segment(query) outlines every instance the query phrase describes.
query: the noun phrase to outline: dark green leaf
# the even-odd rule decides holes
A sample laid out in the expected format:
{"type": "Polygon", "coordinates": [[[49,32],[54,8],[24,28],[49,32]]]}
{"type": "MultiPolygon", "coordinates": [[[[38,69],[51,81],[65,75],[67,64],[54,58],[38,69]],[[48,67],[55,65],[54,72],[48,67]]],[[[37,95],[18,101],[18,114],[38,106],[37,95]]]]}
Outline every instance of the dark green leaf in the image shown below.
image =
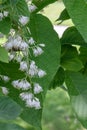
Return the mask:
{"type": "Polygon", "coordinates": [[[54,89],[59,86],[63,85],[65,77],[65,73],[63,68],[61,67],[60,67],[57,72],[55,76],[54,77],[53,81],[51,83],[49,88],[53,88],[54,89]]]}
{"type": "Polygon", "coordinates": [[[62,21],[66,20],[70,19],[70,17],[66,9],[66,7],[61,13],[58,19],[56,20],[59,21],[64,22],[62,21]]]}
{"type": "Polygon", "coordinates": [[[4,19],[0,21],[0,32],[4,34],[8,34],[11,28],[11,22],[9,18],[4,18],[4,19]]]}
{"type": "Polygon", "coordinates": [[[85,65],[87,62],[87,48],[85,47],[80,47],[79,52],[80,52],[79,57],[83,63],[85,65]]]}
{"type": "Polygon", "coordinates": [[[14,80],[24,78],[25,76],[25,74],[19,70],[19,64],[18,63],[14,63],[12,62],[8,63],[0,62],[0,73],[1,75],[5,75],[9,77],[14,80]]]}
{"type": "Polygon", "coordinates": [[[65,45],[63,46],[62,47],[62,52],[61,56],[62,54],[61,60],[61,64],[65,69],[74,71],[78,71],[82,69],[83,67],[83,65],[80,59],[79,58],[78,53],[76,47],[74,47],[69,45],[65,45]]]}
{"type": "Polygon", "coordinates": [[[68,12],[71,18],[77,29],[80,33],[84,39],[87,44],[87,3],[83,0],[63,0],[63,1],[68,12]]]}
{"type": "Polygon", "coordinates": [[[33,3],[37,6],[37,10],[34,12],[38,12],[39,11],[48,5],[57,1],[58,0],[42,0],[44,1],[40,0],[33,0],[33,3]]]}
{"type": "Polygon", "coordinates": [[[69,44],[76,45],[87,46],[86,42],[84,40],[81,35],[78,31],[73,25],[72,27],[69,27],[68,30],[67,28],[63,34],[62,38],[61,39],[61,43],[64,44],[69,44]]]}
{"type": "MultiPolygon", "coordinates": [[[[19,116],[22,111],[21,107],[15,102],[11,99],[9,97],[5,97],[4,96],[0,97],[0,121],[1,119],[4,120],[10,120],[14,119],[19,116]]],[[[0,126],[0,128],[1,128],[1,127],[0,126]]]]}
{"type": "Polygon", "coordinates": [[[36,127],[37,130],[42,130],[41,125],[42,114],[42,110],[36,110],[32,108],[31,109],[27,108],[29,109],[25,109],[22,113],[21,116],[23,120],[24,120],[33,126],[36,127]],[[29,115],[29,116],[28,117],[28,115],[29,115]]]}
{"type": "Polygon", "coordinates": [[[25,0],[19,0],[16,6],[17,10],[20,15],[29,16],[30,16],[30,15],[29,11],[28,6],[25,0]]]}

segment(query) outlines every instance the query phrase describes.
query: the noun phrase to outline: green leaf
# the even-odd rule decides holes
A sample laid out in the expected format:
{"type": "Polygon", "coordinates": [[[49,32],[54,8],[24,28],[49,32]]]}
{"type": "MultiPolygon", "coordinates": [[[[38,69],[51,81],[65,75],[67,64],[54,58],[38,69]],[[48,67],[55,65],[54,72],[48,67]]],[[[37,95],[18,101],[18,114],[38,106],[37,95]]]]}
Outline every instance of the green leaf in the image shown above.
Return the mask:
{"type": "Polygon", "coordinates": [[[83,63],[85,65],[87,62],[87,47],[80,47],[79,52],[80,52],[79,57],[83,63]]]}
{"type": "Polygon", "coordinates": [[[68,45],[63,45],[62,48],[62,52],[61,56],[62,54],[61,60],[61,64],[65,69],[73,71],[78,71],[82,69],[83,67],[83,65],[80,59],[79,58],[79,57],[76,47],[75,47],[68,45]]]}
{"type": "Polygon", "coordinates": [[[0,4],[2,4],[6,2],[8,0],[0,0],[0,4]]]}
{"type": "MultiPolygon", "coordinates": [[[[4,96],[0,97],[0,120],[10,120],[14,119],[19,116],[22,111],[21,107],[15,102],[11,99],[9,97],[5,97],[4,96]]],[[[1,127],[0,126],[0,128],[1,128],[1,127]]]]}
{"type": "Polygon", "coordinates": [[[66,9],[66,7],[61,13],[58,19],[56,20],[59,21],[64,22],[62,21],[66,20],[70,19],[70,17],[66,9]]]}
{"type": "Polygon", "coordinates": [[[5,62],[9,63],[8,62],[8,54],[7,50],[4,49],[6,48],[0,47],[0,61],[5,62]]]}
{"type": "Polygon", "coordinates": [[[76,45],[87,46],[87,45],[83,38],[79,32],[76,28],[77,27],[72,26],[72,27],[67,28],[63,34],[62,38],[61,39],[61,43],[64,44],[69,44],[76,45]]]}
{"type": "Polygon", "coordinates": [[[36,127],[37,130],[42,130],[41,125],[42,114],[42,110],[36,110],[32,108],[31,109],[27,108],[22,112],[21,117],[22,119],[30,124],[35,127],[36,127]],[[28,115],[29,115],[29,116],[28,117],[28,115]]]}
{"type": "Polygon", "coordinates": [[[65,77],[65,73],[63,68],[61,67],[60,67],[57,72],[55,76],[54,77],[54,78],[51,83],[49,88],[51,89],[51,88],[55,89],[55,88],[60,86],[63,85],[65,77]]]}
{"type": "Polygon", "coordinates": [[[25,0],[21,0],[23,1],[19,0],[16,6],[17,10],[20,15],[28,16],[29,18],[30,14],[29,11],[28,6],[25,0]]]}
{"type": "Polygon", "coordinates": [[[9,18],[6,18],[0,21],[0,32],[4,34],[8,34],[11,28],[11,22],[9,18]]]}
{"type": "Polygon", "coordinates": [[[32,0],[33,3],[37,6],[37,10],[34,12],[38,12],[48,5],[53,3],[57,1],[58,0],[43,0],[45,1],[39,0],[32,0]]]}
{"type": "Polygon", "coordinates": [[[25,76],[25,74],[21,71],[19,69],[19,64],[18,63],[10,62],[8,63],[0,62],[0,73],[1,75],[5,75],[9,77],[14,80],[24,78],[25,76]]]}
{"type": "Polygon", "coordinates": [[[66,81],[65,81],[68,88],[68,92],[70,96],[71,100],[71,103],[74,110],[78,118],[85,127],[87,128],[87,77],[81,74],[82,73],[70,72],[66,72],[66,81]]]}
{"type": "Polygon", "coordinates": [[[25,129],[15,124],[4,123],[0,123],[0,129],[3,130],[25,130],[25,129]]]}
{"type": "MultiPolygon", "coordinates": [[[[43,92],[41,95],[39,95],[40,100],[43,105],[43,103],[44,97],[49,87],[49,85],[51,81],[55,75],[58,69],[60,61],[60,50],[61,52],[60,46],[60,42],[57,34],[54,30],[52,25],[49,20],[49,19],[44,16],[40,15],[42,14],[38,14],[33,16],[32,17],[30,21],[29,27],[31,32],[31,34],[34,38],[34,40],[38,43],[36,44],[44,43],[45,45],[46,46],[42,49],[44,50],[43,54],[35,58],[36,57],[33,57],[33,61],[34,59],[39,68],[40,68],[45,71],[46,71],[46,73],[45,77],[41,78],[35,78],[34,81],[35,82],[39,83],[43,88],[44,91],[43,92]]],[[[42,110],[33,110],[33,112],[32,111],[32,109],[27,110],[27,112],[26,111],[26,109],[25,109],[22,114],[21,116],[23,120],[27,121],[27,122],[32,124],[37,127],[38,124],[38,127],[42,127],[40,126],[42,110]],[[26,112],[27,113],[30,113],[30,116],[27,116],[26,112]],[[34,115],[35,115],[35,118],[33,115],[33,118],[32,117],[32,112],[33,114],[34,115]],[[39,123],[35,122],[38,121],[39,123]],[[34,120],[32,119],[34,118],[34,120]]]]}
{"type": "Polygon", "coordinates": [[[87,44],[87,3],[83,0],[63,0],[63,1],[68,12],[71,18],[77,29],[80,33],[87,44]]]}

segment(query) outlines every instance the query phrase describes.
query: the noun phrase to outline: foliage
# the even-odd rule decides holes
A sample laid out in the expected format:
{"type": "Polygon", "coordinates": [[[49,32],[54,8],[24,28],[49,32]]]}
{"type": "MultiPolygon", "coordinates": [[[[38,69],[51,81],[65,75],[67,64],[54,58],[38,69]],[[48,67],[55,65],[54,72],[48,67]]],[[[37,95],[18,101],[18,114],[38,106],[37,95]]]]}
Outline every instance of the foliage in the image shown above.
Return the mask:
{"type": "Polygon", "coordinates": [[[65,3],[65,8],[58,18],[59,22],[61,19],[61,22],[68,19],[72,19],[74,26],[68,28],[60,39],[55,31],[54,32],[53,26],[49,19],[40,13],[41,10],[48,5],[53,3],[57,0],[35,0],[31,1],[21,0],[3,0],[5,1],[0,0],[0,35],[5,36],[7,40],[3,43],[0,43],[0,93],[0,128],[6,130],[4,129],[15,130],[23,130],[25,129],[17,125],[13,122],[8,123],[7,119],[11,121],[17,119],[18,117],[28,123],[34,126],[38,130],[42,130],[41,123],[42,113],[44,100],[47,92],[47,90],[57,88],[55,87],[60,87],[67,91],[70,97],[70,101],[73,108],[79,121],[82,123],[85,128],[87,128],[87,103],[86,99],[87,91],[87,41],[87,29],[86,25],[87,21],[87,5],[86,1],[80,0],[72,1],[74,0],[63,0],[64,5],[65,3]]]}

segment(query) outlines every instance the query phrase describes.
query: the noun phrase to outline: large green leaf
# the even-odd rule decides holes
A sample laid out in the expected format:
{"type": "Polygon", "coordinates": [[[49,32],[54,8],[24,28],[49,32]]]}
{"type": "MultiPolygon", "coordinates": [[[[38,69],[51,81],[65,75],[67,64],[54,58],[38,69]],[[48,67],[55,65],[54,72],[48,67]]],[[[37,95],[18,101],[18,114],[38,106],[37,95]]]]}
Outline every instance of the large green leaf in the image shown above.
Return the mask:
{"type": "Polygon", "coordinates": [[[9,60],[8,56],[8,52],[4,49],[6,48],[0,47],[0,61],[5,62],[9,63],[8,62],[8,58],[9,60]]]}
{"type": "Polygon", "coordinates": [[[8,34],[11,28],[11,22],[9,18],[6,18],[0,21],[0,32],[4,34],[8,34]]]}
{"type": "Polygon", "coordinates": [[[8,97],[1,96],[3,97],[1,97],[0,95],[0,120],[10,120],[14,119],[19,116],[22,111],[21,107],[15,102],[11,99],[8,97]]]}
{"type": "Polygon", "coordinates": [[[80,33],[84,39],[87,44],[87,3],[83,0],[63,0],[63,1],[68,12],[71,18],[77,29],[80,33]]]}
{"type": "Polygon", "coordinates": [[[77,47],[75,47],[68,45],[63,45],[62,48],[61,60],[61,64],[65,69],[73,71],[78,71],[82,69],[83,67],[83,65],[80,59],[79,58],[78,52],[76,48],[77,47]]]}
{"type": "Polygon", "coordinates": [[[82,73],[70,72],[66,72],[66,86],[67,84],[69,94],[71,99],[71,103],[74,110],[78,118],[85,127],[87,128],[87,77],[81,74],[82,73]]]}
{"type": "Polygon", "coordinates": [[[0,129],[3,130],[25,130],[25,129],[15,124],[4,123],[0,123],[0,129]]]}
{"type": "MultiPolygon", "coordinates": [[[[43,92],[41,96],[40,94],[40,99],[42,102],[43,104],[43,100],[42,99],[45,95],[51,81],[55,75],[58,69],[60,61],[60,44],[59,39],[57,34],[54,30],[52,25],[48,19],[49,18],[45,18],[47,17],[40,15],[42,14],[36,14],[38,15],[34,15],[31,19],[29,26],[31,31],[31,35],[33,36],[35,41],[38,43],[44,43],[45,45],[44,49],[44,53],[41,55],[35,58],[34,56],[33,59],[34,60],[36,61],[36,65],[38,65],[38,67],[46,71],[46,73],[47,73],[45,77],[39,79],[39,78],[34,79],[34,81],[39,83],[43,88],[44,91],[43,92]]],[[[39,111],[30,109],[28,110],[27,111],[27,112],[25,111],[27,110],[24,110],[21,116],[22,118],[23,119],[28,122],[34,125],[35,126],[40,125],[41,120],[41,116],[42,110],[37,110],[39,111]],[[30,113],[29,115],[31,116],[27,116],[27,114],[26,113],[30,113]],[[38,121],[39,123],[36,122],[38,121]],[[34,121],[33,119],[34,117],[34,121]],[[34,115],[36,116],[33,116],[34,115]]]]}

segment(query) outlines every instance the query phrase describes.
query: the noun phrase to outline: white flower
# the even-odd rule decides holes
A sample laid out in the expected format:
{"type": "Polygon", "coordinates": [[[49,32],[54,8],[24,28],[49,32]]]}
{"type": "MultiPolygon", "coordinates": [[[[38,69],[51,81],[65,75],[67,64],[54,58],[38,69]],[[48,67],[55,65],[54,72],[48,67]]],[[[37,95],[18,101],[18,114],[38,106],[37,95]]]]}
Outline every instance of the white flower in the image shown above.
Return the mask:
{"type": "Polygon", "coordinates": [[[35,98],[33,102],[35,109],[41,109],[40,102],[38,98],[35,98]]]}
{"type": "Polygon", "coordinates": [[[23,71],[27,71],[28,69],[27,63],[25,61],[21,61],[23,62],[20,62],[20,70],[23,71]]]}
{"type": "Polygon", "coordinates": [[[34,94],[37,94],[43,91],[42,87],[37,83],[35,83],[34,86],[34,94]]]}
{"type": "Polygon", "coordinates": [[[7,76],[3,76],[3,80],[6,82],[7,82],[11,79],[7,76]]]}
{"type": "Polygon", "coordinates": [[[25,101],[32,99],[33,99],[34,95],[32,93],[24,92],[22,93],[20,93],[20,98],[25,101]]]}
{"type": "Polygon", "coordinates": [[[31,99],[26,101],[26,106],[32,108],[34,107],[36,109],[41,109],[40,102],[38,98],[36,98],[32,100],[31,99]]]}
{"type": "Polygon", "coordinates": [[[15,80],[17,81],[13,81],[12,84],[15,88],[25,90],[27,90],[31,88],[31,84],[26,80],[15,80]]]}
{"type": "Polygon", "coordinates": [[[34,4],[33,5],[29,5],[29,11],[32,12],[36,10],[37,8],[34,4]]]}
{"type": "Polygon", "coordinates": [[[4,11],[3,14],[6,18],[7,17],[9,13],[8,11],[4,11]]]}
{"type": "Polygon", "coordinates": [[[31,37],[29,40],[29,44],[32,45],[34,45],[35,42],[33,38],[31,37]]]}
{"type": "Polygon", "coordinates": [[[12,85],[16,88],[18,88],[19,80],[14,80],[16,81],[12,81],[12,85]]]}
{"type": "Polygon", "coordinates": [[[45,76],[46,74],[46,72],[40,69],[38,71],[38,76],[41,78],[45,76]]]}
{"type": "Polygon", "coordinates": [[[42,48],[38,46],[39,47],[33,48],[33,53],[35,57],[41,55],[43,52],[42,48]]]}
{"type": "Polygon", "coordinates": [[[22,41],[19,48],[21,49],[19,50],[26,50],[28,48],[28,44],[24,41],[22,41]]]}
{"type": "Polygon", "coordinates": [[[27,90],[31,88],[31,84],[25,80],[23,80],[19,82],[19,87],[23,90],[27,90]]]}
{"type": "Polygon", "coordinates": [[[33,100],[30,99],[28,100],[26,100],[26,107],[28,107],[33,108],[34,106],[34,100],[32,99],[33,100]]]}
{"type": "Polygon", "coordinates": [[[38,72],[38,67],[36,66],[34,60],[33,62],[32,60],[30,64],[29,75],[34,76],[36,76],[38,72]]]}
{"type": "Polygon", "coordinates": [[[10,50],[12,50],[13,44],[12,42],[8,42],[4,45],[5,49],[10,50]]]}
{"type": "Polygon", "coordinates": [[[2,91],[4,95],[8,95],[9,92],[7,88],[5,87],[1,87],[2,89],[2,91]]]}
{"type": "Polygon", "coordinates": [[[29,21],[29,17],[25,16],[21,16],[19,19],[19,21],[23,26],[27,24],[29,21]]]}

